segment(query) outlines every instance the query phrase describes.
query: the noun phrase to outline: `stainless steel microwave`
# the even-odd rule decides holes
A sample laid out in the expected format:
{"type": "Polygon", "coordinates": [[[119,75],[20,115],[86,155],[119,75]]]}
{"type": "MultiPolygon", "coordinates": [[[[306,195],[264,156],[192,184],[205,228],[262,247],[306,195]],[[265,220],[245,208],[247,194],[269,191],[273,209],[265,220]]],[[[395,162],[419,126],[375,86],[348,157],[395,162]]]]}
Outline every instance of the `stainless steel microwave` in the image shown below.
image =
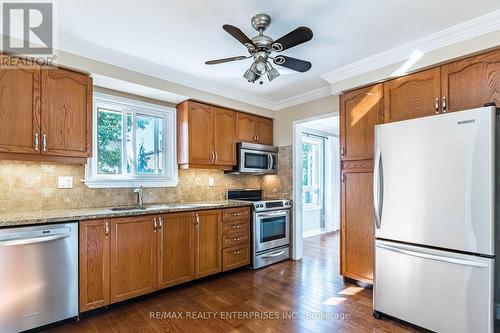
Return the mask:
{"type": "Polygon", "coordinates": [[[237,144],[237,157],[238,162],[236,168],[230,173],[249,174],[272,174],[277,172],[278,166],[278,148],[273,146],[250,143],[243,142],[237,144]]]}

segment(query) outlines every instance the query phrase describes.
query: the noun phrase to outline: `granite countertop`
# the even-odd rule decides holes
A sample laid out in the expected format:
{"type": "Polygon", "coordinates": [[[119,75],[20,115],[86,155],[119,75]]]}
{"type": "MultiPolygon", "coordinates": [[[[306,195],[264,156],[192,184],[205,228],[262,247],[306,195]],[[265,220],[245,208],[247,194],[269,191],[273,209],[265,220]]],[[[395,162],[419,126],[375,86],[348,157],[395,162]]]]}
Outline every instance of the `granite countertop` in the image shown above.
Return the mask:
{"type": "Polygon", "coordinates": [[[234,200],[226,200],[222,201],[191,202],[181,203],[145,205],[146,209],[138,209],[115,211],[110,210],[113,207],[105,207],[74,209],[56,210],[32,211],[0,214],[0,228],[12,226],[30,225],[54,223],[59,223],[71,221],[78,221],[96,219],[157,214],[187,211],[192,211],[210,209],[238,207],[251,206],[250,202],[234,200]]]}

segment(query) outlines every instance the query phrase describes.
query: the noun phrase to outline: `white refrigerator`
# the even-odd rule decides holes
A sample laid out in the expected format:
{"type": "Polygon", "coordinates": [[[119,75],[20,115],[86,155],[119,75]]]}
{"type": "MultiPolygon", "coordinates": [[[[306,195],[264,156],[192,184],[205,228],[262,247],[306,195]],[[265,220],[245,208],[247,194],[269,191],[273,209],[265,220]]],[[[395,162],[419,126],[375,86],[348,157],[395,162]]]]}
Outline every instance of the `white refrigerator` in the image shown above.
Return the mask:
{"type": "Polygon", "coordinates": [[[374,200],[375,230],[374,316],[388,315],[436,332],[494,332],[494,267],[495,245],[494,237],[495,205],[495,127],[496,112],[494,106],[380,125],[375,128],[374,200]]]}

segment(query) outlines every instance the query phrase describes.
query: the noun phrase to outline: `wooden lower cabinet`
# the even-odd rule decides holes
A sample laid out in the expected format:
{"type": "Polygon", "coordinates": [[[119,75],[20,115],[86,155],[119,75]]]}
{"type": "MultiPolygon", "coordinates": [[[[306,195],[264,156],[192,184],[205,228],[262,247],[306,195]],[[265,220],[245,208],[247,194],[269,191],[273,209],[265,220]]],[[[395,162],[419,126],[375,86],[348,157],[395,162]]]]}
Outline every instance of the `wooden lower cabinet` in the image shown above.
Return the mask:
{"type": "Polygon", "coordinates": [[[226,271],[243,266],[250,264],[250,247],[249,243],[247,243],[242,245],[230,248],[224,249],[223,254],[223,259],[224,265],[223,270],[226,271]]]}
{"type": "Polygon", "coordinates": [[[79,245],[80,249],[79,264],[79,307],[81,312],[101,307],[110,304],[110,235],[110,223],[107,218],[102,220],[97,220],[82,222],[79,227],[79,245]]]}
{"type": "Polygon", "coordinates": [[[363,161],[357,163],[356,168],[342,170],[341,201],[341,274],[345,277],[368,283],[373,283],[374,236],[373,193],[373,161],[363,161]]]}
{"type": "Polygon", "coordinates": [[[194,263],[195,257],[196,241],[195,224],[192,212],[187,213],[181,213],[167,214],[162,216],[162,226],[160,231],[159,244],[159,277],[158,284],[159,288],[163,288],[193,280],[195,277],[195,268],[194,263]]]}
{"type": "Polygon", "coordinates": [[[239,207],[237,208],[225,209],[223,216],[223,233],[222,240],[223,252],[222,257],[223,267],[223,271],[227,271],[233,269],[244,266],[249,265],[251,261],[250,252],[250,243],[251,239],[250,228],[250,207],[239,207]]]}
{"type": "Polygon", "coordinates": [[[222,271],[222,257],[221,253],[222,247],[221,233],[222,229],[222,210],[208,210],[206,211],[199,211],[195,213],[196,225],[196,236],[197,240],[195,262],[195,277],[198,278],[214,274],[222,271]]]}
{"type": "Polygon", "coordinates": [[[157,251],[157,234],[153,216],[140,216],[136,217],[119,218],[111,220],[111,303],[117,302],[152,292],[157,290],[157,251]]]}

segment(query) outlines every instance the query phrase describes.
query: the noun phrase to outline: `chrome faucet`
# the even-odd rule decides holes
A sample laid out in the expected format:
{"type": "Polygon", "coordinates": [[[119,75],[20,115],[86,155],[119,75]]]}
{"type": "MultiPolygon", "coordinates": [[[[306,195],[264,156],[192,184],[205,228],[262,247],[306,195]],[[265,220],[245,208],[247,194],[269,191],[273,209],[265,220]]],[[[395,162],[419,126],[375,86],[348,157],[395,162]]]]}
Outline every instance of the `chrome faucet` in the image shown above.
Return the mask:
{"type": "Polygon", "coordinates": [[[138,186],[140,187],[135,188],[133,192],[137,195],[137,199],[136,204],[139,208],[142,208],[143,206],[143,186],[138,186]]]}

